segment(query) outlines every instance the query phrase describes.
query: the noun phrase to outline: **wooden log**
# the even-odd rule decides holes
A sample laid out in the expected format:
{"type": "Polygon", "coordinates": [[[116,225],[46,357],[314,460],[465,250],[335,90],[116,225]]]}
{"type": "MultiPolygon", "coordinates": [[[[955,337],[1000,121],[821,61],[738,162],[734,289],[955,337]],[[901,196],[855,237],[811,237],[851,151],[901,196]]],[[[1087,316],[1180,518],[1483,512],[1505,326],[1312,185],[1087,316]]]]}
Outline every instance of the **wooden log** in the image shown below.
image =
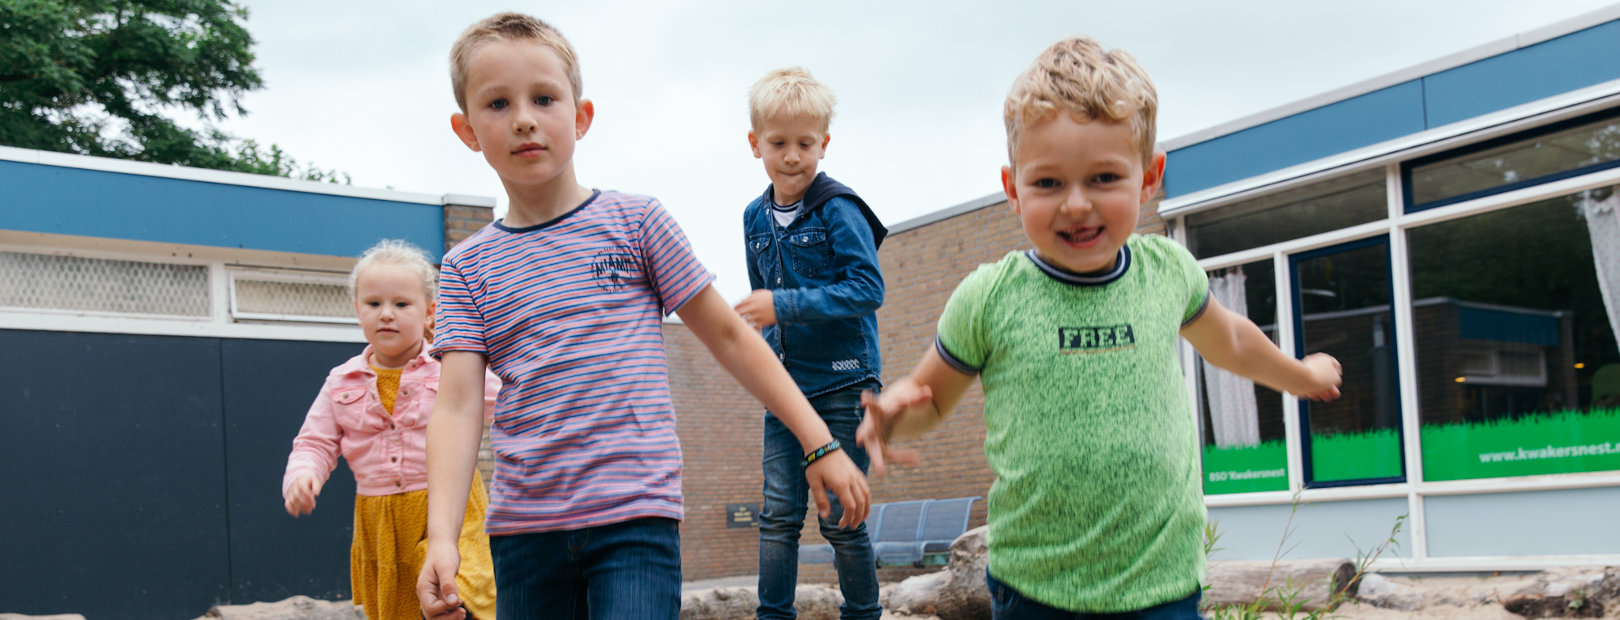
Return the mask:
{"type": "Polygon", "coordinates": [[[1358,584],[1351,581],[1355,573],[1354,565],[1347,559],[1315,559],[1311,560],[1253,561],[1226,561],[1209,563],[1206,580],[1205,605],[1213,607],[1248,606],[1259,601],[1261,610],[1278,610],[1296,603],[1299,610],[1312,611],[1331,609],[1334,593],[1343,593],[1339,600],[1349,600],[1355,596],[1358,584]]]}

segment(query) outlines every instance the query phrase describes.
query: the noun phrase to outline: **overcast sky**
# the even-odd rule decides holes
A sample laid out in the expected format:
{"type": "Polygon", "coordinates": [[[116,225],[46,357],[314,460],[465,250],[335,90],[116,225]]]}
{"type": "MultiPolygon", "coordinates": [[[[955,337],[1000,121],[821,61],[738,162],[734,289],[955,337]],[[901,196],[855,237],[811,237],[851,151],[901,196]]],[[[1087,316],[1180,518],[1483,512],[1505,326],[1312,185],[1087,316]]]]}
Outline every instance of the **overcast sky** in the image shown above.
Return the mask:
{"type": "Polygon", "coordinates": [[[1159,139],[1169,139],[1614,4],[1612,0],[1409,0],[1213,2],[1208,0],[999,2],[759,1],[686,2],[677,0],[497,3],[483,0],[363,2],[344,0],[248,0],[249,20],[265,88],[243,99],[249,115],[222,125],[232,134],[277,144],[301,162],[349,173],[354,185],[435,194],[471,194],[504,198],[502,186],[480,155],[464,148],[448,128],[456,108],[447,77],[449,45],[469,23],[500,10],[527,11],[555,25],[571,40],[581,59],[585,96],[595,102],[596,120],[575,154],[581,184],[657,196],[675,215],[727,299],[736,300],[747,292],[740,212],[769,182],[747,145],[746,91],[766,70],[800,64],[833,89],[839,100],[823,170],[856,189],[889,225],[996,193],[1006,155],[1000,105],[1012,80],[1045,47],[1065,34],[1084,33],[1133,54],[1154,78],[1160,96],[1159,139]]]}

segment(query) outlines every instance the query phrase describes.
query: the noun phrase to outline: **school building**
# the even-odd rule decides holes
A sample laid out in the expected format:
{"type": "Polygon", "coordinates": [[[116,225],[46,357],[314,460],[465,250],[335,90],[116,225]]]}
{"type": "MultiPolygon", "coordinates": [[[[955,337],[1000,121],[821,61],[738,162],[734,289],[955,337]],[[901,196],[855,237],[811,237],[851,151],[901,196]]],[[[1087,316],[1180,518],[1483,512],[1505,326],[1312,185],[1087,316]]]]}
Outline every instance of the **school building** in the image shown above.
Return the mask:
{"type": "MultiPolygon", "coordinates": [[[[1213,559],[1270,560],[1287,531],[1288,558],[1355,557],[1395,538],[1376,568],[1393,571],[1474,571],[1620,562],[1620,378],[1620,5],[1480,46],[1167,142],[1167,181],[1161,198],[1145,208],[1138,232],[1170,235],[1190,248],[1210,276],[1212,296],[1227,308],[1247,315],[1289,353],[1328,352],[1344,364],[1344,397],[1330,403],[1303,402],[1203,364],[1191,347],[1183,346],[1186,386],[1199,423],[1205,499],[1221,537],[1213,559]]],[[[953,286],[975,266],[1029,246],[1001,196],[994,195],[894,226],[880,255],[889,291],[879,318],[887,380],[906,373],[933,341],[935,321],[953,286]]],[[[873,482],[876,501],[984,495],[991,481],[982,453],[982,397],[975,386],[954,416],[922,446],[927,467],[873,482]]],[[[806,567],[809,575],[829,577],[823,567],[806,567]]],[[[980,504],[970,525],[984,523],[980,504]]]]}
{"type": "Polygon", "coordinates": [[[343,463],[326,484],[315,514],[294,520],[283,509],[280,484],[291,442],[329,369],[363,349],[346,278],[358,254],[382,237],[405,239],[440,257],[445,249],[489,221],[494,199],[416,194],[0,147],[0,350],[0,434],[6,446],[0,453],[0,612],[167,619],[198,617],[216,603],[272,601],[299,594],[330,599],[349,598],[348,551],[352,525],[354,479],[343,463]]]}
{"type": "MultiPolygon", "coordinates": [[[[1379,567],[1388,570],[1499,570],[1565,564],[1620,564],[1620,349],[1620,6],[1528,32],[1168,142],[1165,194],[1144,210],[1139,232],[1169,235],[1186,244],[1209,272],[1214,298],[1253,319],[1288,352],[1331,352],[1345,365],[1344,398],[1308,404],[1206,367],[1188,347],[1183,357],[1201,436],[1205,500],[1222,536],[1215,559],[1270,559],[1290,527],[1289,557],[1355,557],[1402,529],[1379,567]]],[[[490,219],[492,199],[401,193],[0,147],[0,349],[0,498],[0,612],[143,618],[197,617],[211,605],[309,596],[347,599],[353,481],[340,464],[313,515],[294,520],[283,511],[278,485],[290,443],[327,370],[362,348],[344,279],[357,254],[381,237],[403,238],[438,254],[490,219]]],[[[683,565],[687,580],[755,573],[757,535],[747,518],[760,500],[761,411],[682,325],[671,321],[663,328],[686,466],[683,565]]],[[[894,225],[880,255],[888,290],[879,318],[886,380],[905,374],[933,341],[935,321],[952,289],[973,267],[1029,245],[1000,195],[993,195],[894,225]]],[[[992,481],[983,456],[982,396],[976,386],[922,447],[926,467],[896,470],[872,483],[876,502],[985,495],[992,481]]],[[[829,566],[805,564],[802,581],[831,581],[829,566]]],[[[969,526],[984,523],[983,501],[975,503],[969,526]]],[[[803,542],[820,543],[811,518],[803,542]]],[[[885,568],[885,580],[917,571],[885,568]]]]}

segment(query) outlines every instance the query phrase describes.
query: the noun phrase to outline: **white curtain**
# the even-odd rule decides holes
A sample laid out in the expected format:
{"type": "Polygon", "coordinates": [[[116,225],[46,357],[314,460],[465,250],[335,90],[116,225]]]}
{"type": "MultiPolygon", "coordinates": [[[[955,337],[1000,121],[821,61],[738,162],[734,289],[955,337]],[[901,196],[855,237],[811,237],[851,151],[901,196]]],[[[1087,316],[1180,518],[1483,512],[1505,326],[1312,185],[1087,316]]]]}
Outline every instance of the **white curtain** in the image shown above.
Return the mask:
{"type": "Polygon", "coordinates": [[[1620,339],[1620,186],[1610,187],[1610,194],[1606,199],[1599,201],[1592,198],[1594,192],[1589,192],[1583,197],[1582,206],[1591,238],[1596,274],[1613,333],[1620,339]]]}
{"type": "MultiPolygon", "coordinates": [[[[1257,445],[1259,441],[1259,428],[1256,398],[1252,381],[1214,366],[1199,358],[1205,380],[1212,427],[1217,447],[1236,447],[1257,445]]],[[[1246,278],[1240,268],[1233,267],[1210,279],[1211,296],[1222,306],[1242,316],[1247,316],[1246,291],[1246,278]]]]}

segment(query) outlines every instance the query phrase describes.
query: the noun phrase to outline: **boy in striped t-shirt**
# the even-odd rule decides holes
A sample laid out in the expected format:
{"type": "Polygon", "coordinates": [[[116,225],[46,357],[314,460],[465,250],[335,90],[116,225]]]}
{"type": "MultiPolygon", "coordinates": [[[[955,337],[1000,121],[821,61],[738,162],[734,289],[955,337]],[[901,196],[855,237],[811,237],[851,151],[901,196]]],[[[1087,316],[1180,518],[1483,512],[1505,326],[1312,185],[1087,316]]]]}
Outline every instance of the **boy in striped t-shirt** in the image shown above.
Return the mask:
{"type": "Polygon", "coordinates": [[[453,583],[459,563],[456,540],[481,432],[481,378],[485,364],[504,380],[490,432],[497,459],[487,519],[497,586],[497,615],[509,618],[678,618],[680,598],[681,459],[662,346],[661,318],[674,311],[742,385],[789,426],[807,454],[805,473],[824,516],[829,510],[822,488],[840,498],[845,526],[864,521],[870,498],[863,474],[836,446],[831,435],[767,345],[710,285],[713,277],[698,263],[679,227],[654,198],[588,189],[577,182],[572,164],[574,144],[590,127],[595,109],[582,95],[575,52],[557,30],[526,14],[502,13],[476,23],[452,47],[452,83],[461,112],[451,116],[453,130],[470,149],[482,152],[506,188],[510,204],[506,216],[459,244],[443,258],[433,354],[442,360],[438,398],[429,427],[429,547],[417,591],[427,618],[463,618],[453,583]]]}

